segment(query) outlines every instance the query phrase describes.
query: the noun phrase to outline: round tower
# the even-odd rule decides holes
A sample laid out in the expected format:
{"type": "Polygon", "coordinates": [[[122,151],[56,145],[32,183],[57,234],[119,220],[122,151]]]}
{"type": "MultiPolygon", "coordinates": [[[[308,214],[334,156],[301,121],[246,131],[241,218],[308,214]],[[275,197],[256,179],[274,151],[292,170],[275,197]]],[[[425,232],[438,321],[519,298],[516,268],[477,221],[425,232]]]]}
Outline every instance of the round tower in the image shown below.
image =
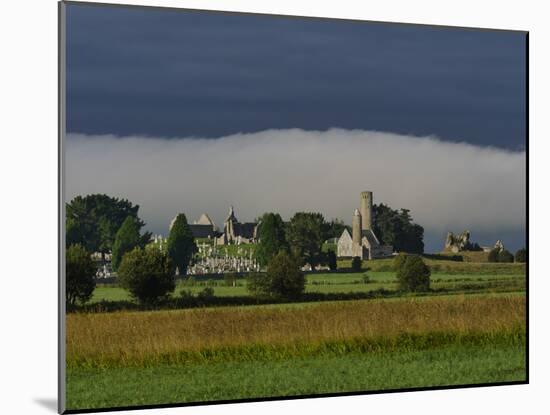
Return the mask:
{"type": "Polygon", "coordinates": [[[372,211],[373,201],[373,195],[371,191],[362,191],[360,197],[361,198],[360,205],[360,212],[362,219],[362,230],[368,230],[372,229],[372,225],[373,215],[372,211]]]}
{"type": "Polygon", "coordinates": [[[352,220],[352,239],[353,245],[358,246],[362,245],[361,244],[362,234],[361,230],[362,228],[362,219],[361,214],[358,209],[355,209],[354,214],[352,220]]]}

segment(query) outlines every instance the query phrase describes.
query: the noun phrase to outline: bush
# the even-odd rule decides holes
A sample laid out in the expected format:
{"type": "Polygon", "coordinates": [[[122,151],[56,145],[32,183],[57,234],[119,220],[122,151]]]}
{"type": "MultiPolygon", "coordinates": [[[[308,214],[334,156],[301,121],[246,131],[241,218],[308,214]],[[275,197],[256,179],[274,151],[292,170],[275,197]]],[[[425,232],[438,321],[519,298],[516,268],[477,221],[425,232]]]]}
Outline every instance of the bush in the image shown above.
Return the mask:
{"type": "Polygon", "coordinates": [[[431,273],[429,268],[423,261],[421,257],[414,255],[410,255],[405,257],[405,258],[397,271],[397,277],[399,284],[401,290],[415,292],[428,291],[430,286],[430,277],[431,273]]]}
{"type": "Polygon", "coordinates": [[[354,256],[351,262],[351,270],[354,272],[360,272],[362,267],[362,261],[360,257],[356,256],[355,258],[354,256]]]}
{"type": "Polygon", "coordinates": [[[77,302],[84,303],[90,299],[96,286],[95,279],[95,275],[97,270],[96,266],[89,253],[85,248],[78,244],[69,246],[66,253],[66,302],[69,307],[73,307],[77,302]]]}
{"type": "Polygon", "coordinates": [[[395,271],[398,272],[401,268],[404,263],[405,263],[407,256],[405,253],[401,253],[395,257],[393,261],[393,266],[395,271]]]}
{"type": "Polygon", "coordinates": [[[498,255],[498,262],[505,263],[510,263],[514,262],[514,257],[512,253],[507,250],[503,249],[498,255]]]}
{"type": "Polygon", "coordinates": [[[294,299],[299,297],[305,291],[305,278],[300,269],[300,263],[298,259],[284,251],[281,251],[269,262],[266,274],[252,273],[247,277],[247,290],[254,296],[259,298],[268,297],[279,299],[294,299]]]}
{"type": "Polygon", "coordinates": [[[197,297],[199,301],[203,302],[207,302],[212,299],[214,298],[214,289],[210,287],[207,287],[198,293],[197,297]]]}
{"type": "Polygon", "coordinates": [[[499,262],[499,256],[500,250],[497,248],[495,248],[491,250],[488,255],[488,262],[492,262],[493,263],[499,262]]]}
{"type": "Polygon", "coordinates": [[[327,258],[328,266],[331,271],[333,271],[337,270],[337,258],[335,253],[333,250],[329,250],[327,254],[327,258]]]}
{"type": "Polygon", "coordinates": [[[118,270],[118,278],[120,286],[130,292],[131,296],[141,302],[139,303],[152,305],[157,304],[168,298],[175,288],[175,280],[173,274],[173,264],[169,257],[158,250],[144,250],[137,247],[124,255],[118,270]]]}
{"type": "Polygon", "coordinates": [[[526,263],[527,261],[527,250],[524,248],[522,248],[517,251],[515,255],[515,262],[522,263],[526,263]]]}
{"type": "Polygon", "coordinates": [[[180,298],[185,301],[192,301],[194,298],[193,292],[191,290],[187,289],[182,289],[180,292],[180,298]]]}
{"type": "Polygon", "coordinates": [[[265,297],[269,296],[270,288],[271,286],[270,281],[265,273],[249,273],[246,279],[246,283],[247,291],[254,297],[258,298],[265,297]]]}
{"type": "Polygon", "coordinates": [[[224,278],[226,286],[231,286],[235,287],[237,284],[237,279],[239,278],[239,274],[235,273],[225,273],[224,276],[224,278]]]}

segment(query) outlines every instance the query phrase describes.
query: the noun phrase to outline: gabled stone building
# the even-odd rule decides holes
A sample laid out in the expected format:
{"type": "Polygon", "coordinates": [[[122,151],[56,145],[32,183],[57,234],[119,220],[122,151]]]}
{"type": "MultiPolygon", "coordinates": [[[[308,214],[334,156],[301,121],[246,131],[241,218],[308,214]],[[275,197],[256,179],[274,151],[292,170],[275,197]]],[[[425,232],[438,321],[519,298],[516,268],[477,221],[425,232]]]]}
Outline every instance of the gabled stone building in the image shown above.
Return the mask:
{"type": "MultiPolygon", "coordinates": [[[[221,233],[207,213],[203,213],[198,220],[193,223],[188,225],[192,232],[195,238],[212,238],[215,244],[224,245],[234,243],[255,243],[257,240],[257,230],[258,224],[254,222],[240,223],[237,219],[235,215],[233,206],[231,206],[227,217],[224,223],[224,227],[221,233]]],[[[177,216],[169,224],[170,230],[177,216]]]]}
{"type": "Polygon", "coordinates": [[[237,219],[235,215],[233,206],[231,206],[227,217],[224,222],[224,229],[222,234],[216,240],[217,244],[222,245],[233,243],[255,243],[257,239],[257,230],[258,224],[254,222],[240,223],[237,219]]]}
{"type": "Polygon", "coordinates": [[[192,224],[188,224],[195,238],[212,238],[218,236],[217,228],[214,223],[206,213],[203,213],[198,220],[192,224]]]}

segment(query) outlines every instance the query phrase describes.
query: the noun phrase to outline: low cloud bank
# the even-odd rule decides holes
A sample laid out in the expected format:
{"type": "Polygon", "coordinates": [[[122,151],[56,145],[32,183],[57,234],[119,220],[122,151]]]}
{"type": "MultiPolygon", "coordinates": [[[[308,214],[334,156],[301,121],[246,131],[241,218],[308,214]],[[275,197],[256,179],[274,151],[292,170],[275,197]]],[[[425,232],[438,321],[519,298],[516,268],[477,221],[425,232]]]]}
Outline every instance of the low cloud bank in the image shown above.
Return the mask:
{"type": "Polygon", "coordinates": [[[440,250],[446,230],[458,232],[469,228],[474,240],[483,243],[494,243],[494,235],[507,234],[509,247],[514,248],[524,245],[526,189],[525,152],[512,152],[500,149],[441,141],[431,137],[417,137],[368,131],[333,129],[321,132],[292,129],[288,130],[271,130],[250,134],[239,134],[213,139],[190,138],[170,139],[147,137],[124,137],[69,134],[66,143],[66,201],[77,195],[100,193],[127,198],[140,205],[140,214],[152,232],[166,234],[169,222],[176,213],[184,211],[191,222],[206,211],[218,225],[222,223],[230,205],[234,205],[237,217],[244,221],[250,221],[266,211],[277,211],[287,220],[296,211],[320,211],[327,218],[340,218],[349,224],[354,209],[358,207],[360,190],[373,190],[375,203],[385,203],[395,208],[408,208],[416,222],[425,227],[428,250],[440,250]]]}

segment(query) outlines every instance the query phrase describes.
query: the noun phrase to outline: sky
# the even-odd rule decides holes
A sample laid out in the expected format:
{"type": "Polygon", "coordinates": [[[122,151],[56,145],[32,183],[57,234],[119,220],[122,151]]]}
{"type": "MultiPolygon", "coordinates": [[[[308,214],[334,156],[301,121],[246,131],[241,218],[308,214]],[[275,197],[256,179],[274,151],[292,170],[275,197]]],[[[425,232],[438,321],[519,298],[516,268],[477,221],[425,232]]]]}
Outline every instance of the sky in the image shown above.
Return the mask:
{"type": "Polygon", "coordinates": [[[169,221],[177,212],[185,212],[191,222],[205,211],[220,225],[232,203],[240,220],[249,221],[269,210],[279,211],[286,220],[298,210],[314,210],[349,223],[362,190],[373,190],[375,203],[385,202],[394,208],[409,208],[415,221],[425,227],[427,251],[441,250],[447,229],[458,233],[469,228],[473,240],[488,245],[500,239],[513,250],[525,244],[525,117],[525,33],[331,20],[68,4],[67,11],[67,200],[77,195],[97,192],[128,198],[141,206],[140,212],[150,231],[166,234],[169,221]]]}

